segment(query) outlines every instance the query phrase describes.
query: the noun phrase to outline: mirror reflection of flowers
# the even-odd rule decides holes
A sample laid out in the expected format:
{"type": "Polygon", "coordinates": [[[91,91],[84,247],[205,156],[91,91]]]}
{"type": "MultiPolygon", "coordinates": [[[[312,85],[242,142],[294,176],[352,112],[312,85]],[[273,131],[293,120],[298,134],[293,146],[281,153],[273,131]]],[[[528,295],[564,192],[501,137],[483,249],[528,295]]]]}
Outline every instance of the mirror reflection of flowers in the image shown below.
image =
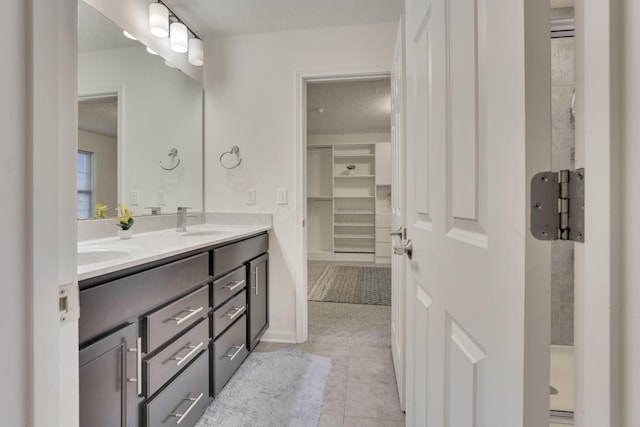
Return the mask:
{"type": "Polygon", "coordinates": [[[102,219],[107,218],[107,212],[108,206],[100,203],[97,203],[95,207],[96,208],[96,212],[92,219],[102,219]]]}
{"type": "Polygon", "coordinates": [[[118,223],[115,225],[119,226],[123,230],[128,230],[133,226],[134,222],[133,215],[129,209],[126,205],[118,205],[118,208],[116,210],[118,214],[117,219],[118,223]]]}

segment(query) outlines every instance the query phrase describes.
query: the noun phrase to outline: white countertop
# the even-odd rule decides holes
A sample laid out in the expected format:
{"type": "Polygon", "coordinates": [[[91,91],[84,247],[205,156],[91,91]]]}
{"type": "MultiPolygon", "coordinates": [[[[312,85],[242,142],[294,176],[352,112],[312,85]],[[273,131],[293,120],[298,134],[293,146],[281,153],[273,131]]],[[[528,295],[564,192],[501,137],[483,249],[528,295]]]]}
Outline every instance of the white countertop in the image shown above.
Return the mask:
{"type": "Polygon", "coordinates": [[[134,236],[130,239],[122,240],[117,237],[113,237],[79,242],[78,247],[79,256],[94,257],[98,262],[78,264],[78,281],[80,281],[158,260],[190,251],[239,239],[270,230],[272,226],[266,225],[220,225],[205,224],[189,226],[186,233],[178,232],[172,229],[136,234],[134,228],[134,236]]]}

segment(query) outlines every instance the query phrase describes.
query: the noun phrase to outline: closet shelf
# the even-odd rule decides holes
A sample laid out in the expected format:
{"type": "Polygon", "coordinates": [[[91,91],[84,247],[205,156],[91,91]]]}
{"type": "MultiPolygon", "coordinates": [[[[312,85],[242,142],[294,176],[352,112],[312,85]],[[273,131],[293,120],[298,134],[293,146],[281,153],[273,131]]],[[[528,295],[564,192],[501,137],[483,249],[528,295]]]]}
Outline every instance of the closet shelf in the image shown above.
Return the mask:
{"type": "Polygon", "coordinates": [[[357,178],[375,178],[375,175],[335,175],[334,178],[352,178],[350,179],[357,178]]]}
{"type": "Polygon", "coordinates": [[[373,154],[335,154],[334,157],[337,158],[373,158],[376,156],[373,154]]]}
{"type": "Polygon", "coordinates": [[[375,248],[367,247],[335,247],[334,251],[336,252],[353,253],[375,253],[375,248]]]}
{"type": "Polygon", "coordinates": [[[307,199],[312,200],[325,201],[330,201],[334,198],[331,196],[308,196],[307,199]]]}
{"type": "Polygon", "coordinates": [[[376,197],[374,196],[336,196],[333,198],[340,199],[373,199],[376,197]]]}
{"type": "Polygon", "coordinates": [[[366,222],[337,222],[333,225],[335,226],[342,227],[372,227],[376,224],[372,223],[366,222]]]}
{"type": "Polygon", "coordinates": [[[347,209],[343,210],[335,210],[335,214],[340,215],[350,214],[361,215],[371,215],[375,214],[375,210],[357,209],[347,209]]]}
{"type": "Polygon", "coordinates": [[[375,238],[375,234],[335,234],[334,237],[338,239],[346,239],[344,238],[351,239],[373,239],[375,238]]]}

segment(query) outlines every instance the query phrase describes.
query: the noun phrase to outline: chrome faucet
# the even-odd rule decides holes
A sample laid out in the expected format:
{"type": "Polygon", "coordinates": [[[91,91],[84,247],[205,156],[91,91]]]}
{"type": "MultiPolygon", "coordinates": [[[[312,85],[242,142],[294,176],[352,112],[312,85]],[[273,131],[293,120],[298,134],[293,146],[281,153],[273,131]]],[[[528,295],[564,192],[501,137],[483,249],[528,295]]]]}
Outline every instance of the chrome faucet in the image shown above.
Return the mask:
{"type": "Polygon", "coordinates": [[[187,230],[187,210],[191,208],[188,207],[177,207],[177,226],[176,231],[181,232],[186,232],[187,230]]]}

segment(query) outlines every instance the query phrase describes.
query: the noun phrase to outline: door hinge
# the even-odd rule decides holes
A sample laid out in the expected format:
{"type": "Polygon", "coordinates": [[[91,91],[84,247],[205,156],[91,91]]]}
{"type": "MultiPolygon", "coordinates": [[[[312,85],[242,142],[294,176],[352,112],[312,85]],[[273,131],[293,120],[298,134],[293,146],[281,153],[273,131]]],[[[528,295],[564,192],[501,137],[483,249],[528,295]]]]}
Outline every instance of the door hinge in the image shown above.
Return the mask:
{"type": "Polygon", "coordinates": [[[584,192],[585,170],[581,168],[574,171],[564,170],[557,172],[542,172],[535,175],[531,182],[531,231],[534,237],[540,240],[569,240],[583,243],[585,239],[584,220],[584,213],[585,203],[584,192]]]}

